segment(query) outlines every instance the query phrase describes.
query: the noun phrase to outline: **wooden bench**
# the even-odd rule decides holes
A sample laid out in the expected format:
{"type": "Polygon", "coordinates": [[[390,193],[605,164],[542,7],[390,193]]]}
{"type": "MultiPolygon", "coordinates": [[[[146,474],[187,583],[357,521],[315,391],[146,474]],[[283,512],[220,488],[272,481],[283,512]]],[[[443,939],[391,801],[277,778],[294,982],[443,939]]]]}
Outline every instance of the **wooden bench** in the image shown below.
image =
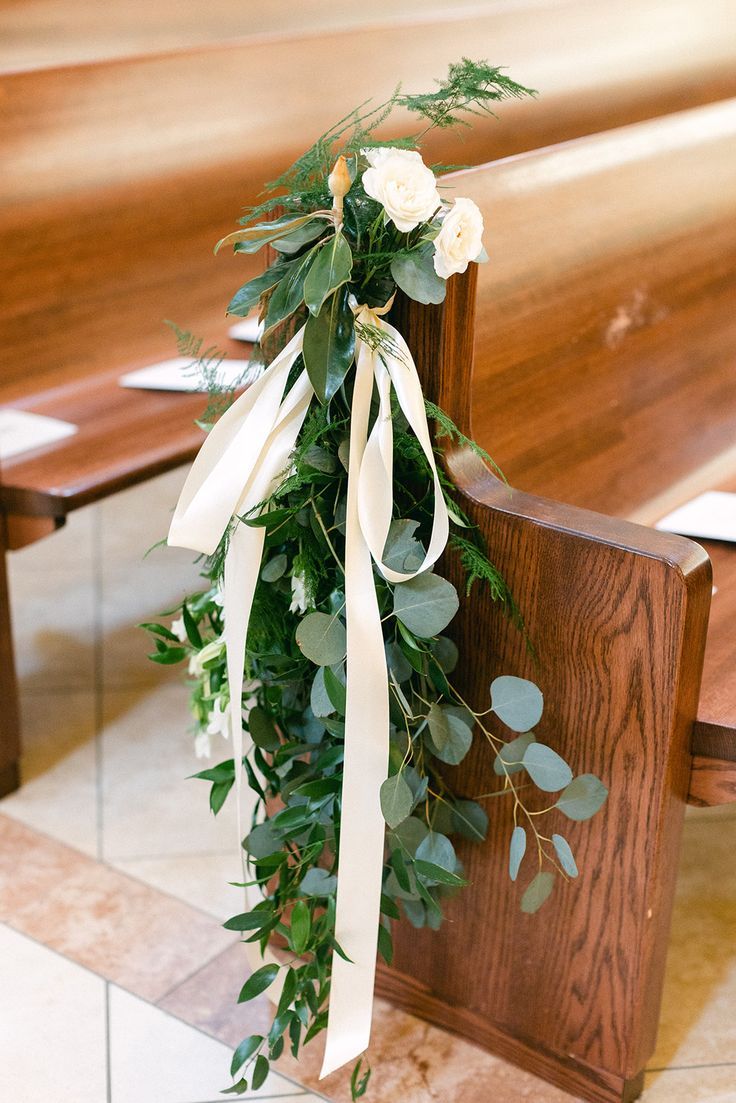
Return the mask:
{"type": "MultiPolygon", "coordinates": [[[[229,349],[223,309],[233,290],[254,271],[253,260],[212,255],[211,246],[246,202],[342,110],[367,96],[387,94],[400,71],[407,87],[420,88],[462,53],[502,56],[518,77],[538,86],[545,96],[539,102],[506,104],[500,122],[483,123],[462,143],[439,134],[427,154],[443,161],[478,161],[736,91],[729,46],[719,31],[727,0],[706,0],[694,21],[691,0],[650,0],[633,11],[616,11],[616,35],[602,35],[608,16],[597,2],[576,2],[458,15],[450,7],[433,9],[433,19],[393,21],[305,36],[273,33],[265,22],[258,37],[207,44],[199,35],[213,33],[217,12],[178,39],[155,39],[171,52],[87,64],[84,44],[106,52],[98,32],[59,38],[58,53],[35,54],[33,35],[7,36],[2,56],[0,138],[4,166],[0,182],[0,276],[3,285],[0,402],[75,422],[80,432],[66,442],[7,462],[0,476],[0,553],[53,532],[70,511],[190,459],[202,439],[192,421],[203,405],[197,397],[122,391],[116,381],[127,370],[173,355],[172,338],[161,319],[171,318],[229,349]],[[646,81],[636,60],[637,40],[667,9],[669,33],[647,58],[646,81]],[[329,74],[329,96],[320,83],[304,95],[303,72],[329,74]],[[48,66],[53,57],[71,64],[48,66]]],[[[0,693],[5,703],[0,722],[0,794],[18,784],[19,739],[4,555],[0,556],[0,693]]],[[[116,26],[136,9],[132,4],[116,7],[116,26]]],[[[49,10],[38,0],[33,18],[46,19],[49,10]]],[[[314,10],[326,24],[328,9],[315,1],[314,10]]],[[[137,30],[127,45],[140,49],[137,30]]],[[[70,27],[78,9],[69,3],[70,27]]]]}
{"type": "MultiPolygon", "coordinates": [[[[464,696],[481,703],[494,676],[511,671],[536,679],[547,695],[542,734],[582,772],[594,772],[611,790],[599,816],[579,826],[560,816],[560,825],[580,859],[581,879],[553,895],[536,917],[519,913],[519,888],[506,882],[512,809],[501,800],[486,801],[491,824],[485,845],[460,848],[471,886],[447,908],[449,921],[437,933],[396,928],[394,969],[381,971],[380,990],[396,1003],[495,1051],[589,1101],[619,1103],[636,1099],[655,1043],[685,801],[707,804],[736,799],[736,656],[730,619],[736,605],[736,548],[709,544],[718,586],[706,649],[712,574],[707,552],[691,541],[620,519],[628,514],[655,520],[673,503],[714,484],[736,489],[736,315],[736,100],[523,155],[458,175],[453,183],[483,207],[493,263],[480,269],[477,304],[474,300],[475,272],[452,283],[445,306],[424,310],[404,305],[401,318],[430,395],[488,447],[517,489],[509,490],[469,452],[452,452],[448,467],[463,491],[462,504],[479,526],[520,602],[538,662],[491,601],[478,594],[460,612],[464,696]]],[[[449,779],[456,791],[473,798],[498,787],[485,745],[479,745],[449,779]]]]}

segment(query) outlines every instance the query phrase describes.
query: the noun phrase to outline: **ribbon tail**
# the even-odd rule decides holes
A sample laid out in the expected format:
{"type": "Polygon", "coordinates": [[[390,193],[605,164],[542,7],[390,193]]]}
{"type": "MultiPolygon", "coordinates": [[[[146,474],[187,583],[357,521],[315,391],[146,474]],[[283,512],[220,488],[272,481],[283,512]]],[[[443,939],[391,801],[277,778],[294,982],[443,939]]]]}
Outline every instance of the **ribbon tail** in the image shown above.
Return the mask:
{"type": "Polygon", "coordinates": [[[389,744],[389,704],[387,674],[381,622],[374,581],[370,551],[362,535],[358,514],[358,475],[367,436],[374,368],[365,346],[359,351],[352,410],[347,501],[345,569],[348,655],[344,766],[335,932],[338,943],[350,962],[334,952],[326,1046],[320,1079],[360,1055],[368,1046],[371,1026],[384,851],[384,822],[380,806],[380,788],[387,775],[389,744]]]}

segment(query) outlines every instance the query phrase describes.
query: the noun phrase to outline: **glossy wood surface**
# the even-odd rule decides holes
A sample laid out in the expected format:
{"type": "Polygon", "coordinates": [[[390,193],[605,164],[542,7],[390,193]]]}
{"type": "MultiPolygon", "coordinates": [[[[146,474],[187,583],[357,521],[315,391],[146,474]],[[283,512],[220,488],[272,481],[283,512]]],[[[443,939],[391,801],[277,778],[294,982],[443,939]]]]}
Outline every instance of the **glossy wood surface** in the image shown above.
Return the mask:
{"type": "MultiPolygon", "coordinates": [[[[634,1098],[642,1086],[640,1074],[654,1047],[679,838],[690,774],[689,740],[696,708],[711,588],[710,567],[704,552],[690,541],[506,488],[467,452],[451,453],[447,467],[463,491],[463,504],[486,536],[491,554],[518,596],[539,661],[529,656],[523,640],[480,589],[460,613],[455,629],[463,659],[460,675],[463,693],[478,709],[486,706],[491,678],[504,672],[533,678],[545,692],[545,715],[537,731],[573,763],[576,772],[596,772],[611,790],[605,811],[587,824],[572,824],[561,816],[551,829],[565,833],[579,858],[580,880],[558,889],[536,918],[520,914],[519,898],[533,871],[531,861],[515,887],[508,882],[508,846],[513,810],[501,800],[485,801],[491,825],[485,845],[461,845],[461,855],[471,886],[448,907],[449,922],[437,933],[396,928],[396,974],[382,973],[381,989],[403,1005],[513,1059],[586,1099],[607,1103],[634,1098]]],[[[468,426],[472,352],[472,279],[454,280],[445,311],[408,309],[403,319],[428,392],[468,426]]],[[[480,738],[461,767],[446,771],[455,791],[472,798],[496,789],[490,753],[480,738]]]]}
{"type": "Polygon", "coordinates": [[[20,720],[16,676],[13,650],[5,550],[8,545],[5,516],[0,510],[0,798],[13,790],[19,785],[20,720]]]}

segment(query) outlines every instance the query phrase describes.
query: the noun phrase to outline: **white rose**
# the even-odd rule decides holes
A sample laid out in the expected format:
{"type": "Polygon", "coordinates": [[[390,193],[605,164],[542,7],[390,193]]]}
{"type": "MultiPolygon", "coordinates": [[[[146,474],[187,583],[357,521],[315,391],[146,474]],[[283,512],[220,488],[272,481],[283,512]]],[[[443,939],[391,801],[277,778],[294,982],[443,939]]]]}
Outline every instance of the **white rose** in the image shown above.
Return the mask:
{"type": "Polygon", "coordinates": [[[387,147],[375,149],[369,149],[362,151],[371,166],[363,173],[362,181],[365,192],[383,206],[387,216],[400,232],[409,232],[421,223],[429,221],[441,204],[434,174],[423,162],[419,153],[398,148],[387,147]]]}
{"type": "Polygon", "coordinates": [[[465,272],[470,261],[477,260],[483,250],[482,237],[484,226],[482,214],[476,204],[468,198],[456,198],[452,207],[444,217],[440,231],[435,240],[434,268],[439,277],[446,279],[453,274],[465,272]]]}

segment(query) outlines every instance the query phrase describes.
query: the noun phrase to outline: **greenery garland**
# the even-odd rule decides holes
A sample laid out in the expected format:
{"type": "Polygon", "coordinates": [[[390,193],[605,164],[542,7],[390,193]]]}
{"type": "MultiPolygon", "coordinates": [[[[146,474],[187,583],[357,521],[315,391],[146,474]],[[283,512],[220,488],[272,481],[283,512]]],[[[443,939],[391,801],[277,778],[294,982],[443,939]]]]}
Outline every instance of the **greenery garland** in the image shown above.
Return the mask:
{"type": "MultiPolygon", "coordinates": [[[[288,469],[273,495],[239,522],[266,527],[266,549],[249,625],[242,718],[253,745],[242,762],[259,807],[243,845],[262,900],[224,925],[264,949],[274,935],[287,949],[282,965],[267,963],[246,979],[239,1001],[258,997],[283,973],[283,987],[269,1033],[244,1038],[232,1058],[233,1095],[259,1088],[287,1044],[293,1055],[326,1027],[332,953],[343,954],[334,934],[345,705],[344,544],[348,441],[355,328],[352,302],[383,308],[398,287],[419,302],[441,302],[447,275],[482,257],[475,204],[433,202],[413,226],[390,189],[396,178],[380,174],[387,158],[404,158],[417,193],[430,184],[415,148],[428,129],[462,124],[461,114],[489,112],[491,102],[530,92],[484,62],[461,60],[437,89],[426,95],[395,94],[379,108],[360,107],[328,131],[268,189],[274,194],[245,214],[244,228],[223,241],[248,254],[269,243],[277,260],[235,294],[228,313],[245,317],[257,305],[264,327],[260,353],[269,362],[297,327],[306,323],[304,350],[291,377],[305,365],[320,400],[307,415],[288,469]],[[417,115],[426,125],[422,133],[386,144],[373,133],[397,106],[417,115]]],[[[392,963],[392,925],[403,914],[413,926],[437,929],[443,921],[443,902],[466,884],[452,838],[483,842],[489,824],[483,801],[504,794],[514,803],[508,872],[515,882],[530,838],[535,872],[520,900],[523,912],[536,912],[552,890],[555,876],[577,877],[574,855],[563,835],[542,833],[543,813],[528,810],[523,791],[530,786],[559,795],[551,807],[574,821],[588,819],[602,806],[607,791],[594,775],[577,776],[553,749],[536,740],[533,730],[542,715],[542,693],[530,681],[508,676],[494,681],[489,705],[464,701],[453,679],[459,651],[446,631],[460,604],[454,585],[433,571],[393,586],[376,570],[375,581],[383,623],[391,703],[390,773],[380,792],[387,834],[378,952],[392,963]],[[469,751],[476,731],[487,741],[499,786],[487,795],[458,795],[448,786],[446,765],[457,765],[469,751]],[[489,713],[511,731],[508,739],[489,726],[489,713]]],[[[227,732],[228,702],[221,585],[226,538],[204,567],[205,587],[185,600],[173,625],[145,624],[156,640],[152,661],[165,664],[188,662],[198,755],[209,755],[211,738],[227,732]]],[[[429,469],[419,444],[395,405],[395,512],[383,558],[389,567],[408,572],[422,561],[432,520],[429,469]]],[[[512,624],[522,628],[519,612],[477,529],[462,514],[449,479],[441,476],[453,526],[449,544],[465,573],[467,595],[477,581],[503,605],[512,624]]],[[[210,808],[218,814],[235,782],[232,757],[194,775],[210,783],[210,808]]],[[[196,360],[216,393],[219,356],[179,331],[181,350],[196,360]]],[[[451,437],[491,461],[483,450],[465,438],[441,409],[425,403],[439,439],[451,437]]],[[[369,1074],[359,1061],[352,1078],[353,1099],[365,1093],[369,1074]]],[[[380,347],[383,335],[363,327],[359,337],[380,347]]]]}

